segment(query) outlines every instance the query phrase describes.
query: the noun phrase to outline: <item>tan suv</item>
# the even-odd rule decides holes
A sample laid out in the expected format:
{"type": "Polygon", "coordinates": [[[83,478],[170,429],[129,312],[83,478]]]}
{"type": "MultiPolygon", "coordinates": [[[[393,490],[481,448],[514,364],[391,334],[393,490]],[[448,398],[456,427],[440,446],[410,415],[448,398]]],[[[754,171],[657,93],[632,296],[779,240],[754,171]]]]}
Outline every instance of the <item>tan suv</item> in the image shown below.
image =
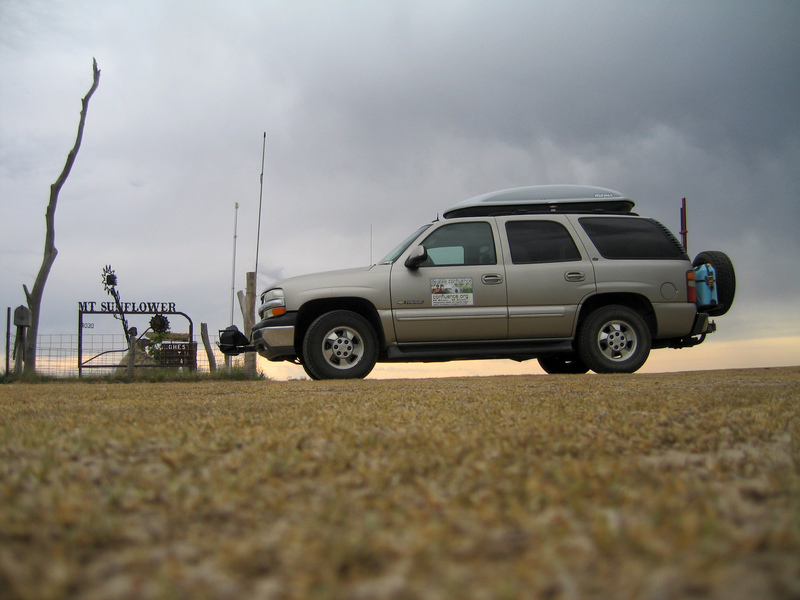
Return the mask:
{"type": "Polygon", "coordinates": [[[702,252],[693,263],[680,243],[662,224],[631,212],[635,202],[614,191],[594,186],[530,186],[492,193],[461,202],[443,213],[443,218],[420,228],[377,264],[368,267],[301,276],[276,283],[261,295],[260,319],[249,340],[233,327],[221,332],[221,349],[229,355],[254,350],[271,361],[297,361],[313,379],[364,378],[378,362],[440,361],[503,358],[521,361],[536,358],[547,373],[631,373],[642,367],[652,348],[683,348],[701,343],[716,327],[709,317],[723,315],[730,307],[735,291],[735,274],[729,258],[721,252],[702,252]]]}

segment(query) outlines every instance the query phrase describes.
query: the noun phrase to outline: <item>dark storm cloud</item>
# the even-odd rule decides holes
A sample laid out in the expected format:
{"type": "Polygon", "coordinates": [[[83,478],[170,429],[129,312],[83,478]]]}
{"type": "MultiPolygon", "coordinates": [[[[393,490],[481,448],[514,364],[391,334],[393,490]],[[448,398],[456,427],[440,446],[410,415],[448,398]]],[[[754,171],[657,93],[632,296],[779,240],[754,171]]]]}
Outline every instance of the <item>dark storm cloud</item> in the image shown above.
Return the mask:
{"type": "Polygon", "coordinates": [[[303,78],[303,97],[312,115],[337,113],[357,127],[375,126],[377,133],[401,140],[409,122],[434,131],[447,130],[478,139],[505,139],[525,146],[540,137],[578,146],[644,134],[656,124],[668,124],[709,150],[748,141],[749,151],[777,148],[798,133],[797,104],[800,99],[800,74],[795,65],[800,46],[795,24],[800,16],[800,5],[792,3],[759,5],[748,3],[564,3],[553,6],[541,3],[492,3],[443,14],[412,4],[402,18],[387,14],[365,31],[358,27],[357,10],[344,15],[334,32],[317,30],[330,14],[313,15],[299,27],[299,36],[317,37],[296,77],[303,78]]]}
{"type": "MultiPolygon", "coordinates": [[[[290,31],[302,41],[290,77],[298,87],[297,102],[290,113],[290,134],[298,152],[315,157],[326,176],[343,168],[388,173],[434,150],[439,139],[463,139],[483,149],[501,143],[529,153],[533,174],[549,178],[570,177],[562,168],[541,171],[541,165],[552,162],[552,148],[592,165],[615,157],[631,163],[605,175],[621,184],[639,172],[642,151],[661,161],[650,165],[651,177],[682,177],[679,185],[687,188],[686,171],[672,172],[688,156],[702,171],[688,174],[694,178],[720,168],[733,176],[726,181],[715,181],[714,189],[745,211],[758,209],[733,191],[745,189],[744,197],[763,191],[762,203],[779,204],[798,179],[789,172],[774,180],[770,172],[797,163],[800,72],[794,65],[800,52],[800,36],[796,34],[800,5],[789,3],[664,3],[508,3],[474,4],[463,10],[418,4],[404,5],[405,10],[376,10],[368,28],[359,26],[360,4],[349,10],[304,14],[290,31]],[[668,155],[678,145],[683,156],[668,155]],[[733,181],[744,172],[747,181],[733,181]]],[[[260,60],[273,65],[274,53],[264,53],[260,60]]]]}

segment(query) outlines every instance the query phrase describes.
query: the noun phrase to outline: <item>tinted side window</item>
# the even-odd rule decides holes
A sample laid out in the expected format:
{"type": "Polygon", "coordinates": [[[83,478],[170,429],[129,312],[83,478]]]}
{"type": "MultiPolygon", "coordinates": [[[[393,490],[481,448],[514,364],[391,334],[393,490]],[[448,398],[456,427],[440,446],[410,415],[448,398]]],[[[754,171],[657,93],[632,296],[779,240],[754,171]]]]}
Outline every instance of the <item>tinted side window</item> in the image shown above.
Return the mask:
{"type": "Polygon", "coordinates": [[[552,221],[510,221],[506,223],[506,230],[513,264],[523,264],[553,262],[573,261],[582,259],[580,253],[567,229],[562,224],[552,221]]]}
{"type": "Polygon", "coordinates": [[[586,217],[578,219],[581,225],[604,258],[615,259],[683,259],[688,258],[681,245],[663,225],[650,219],[611,217],[586,217]]]}
{"type": "Polygon", "coordinates": [[[428,253],[428,261],[421,266],[431,265],[442,266],[464,265],[497,264],[494,239],[490,223],[484,222],[471,222],[448,225],[436,229],[423,243],[428,253]]]}

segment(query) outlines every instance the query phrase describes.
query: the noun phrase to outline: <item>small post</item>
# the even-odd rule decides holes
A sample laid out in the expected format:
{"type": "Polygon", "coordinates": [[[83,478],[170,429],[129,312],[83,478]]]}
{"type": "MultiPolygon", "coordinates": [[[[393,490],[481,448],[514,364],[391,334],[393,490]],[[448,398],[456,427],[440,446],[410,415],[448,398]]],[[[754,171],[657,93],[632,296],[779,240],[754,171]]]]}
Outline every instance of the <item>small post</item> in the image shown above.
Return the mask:
{"type": "MultiPolygon", "coordinates": [[[[244,333],[249,339],[255,322],[255,296],[256,272],[248,272],[246,275],[246,293],[244,294],[240,291],[238,295],[243,318],[244,333]]],[[[256,368],[256,354],[248,351],[245,355],[245,373],[250,377],[255,377],[257,373],[256,368]]]]}
{"type": "Polygon", "coordinates": [[[78,325],[78,377],[82,379],[83,363],[83,311],[79,303],[79,309],[78,316],[79,314],[78,325]]]}
{"type": "Polygon", "coordinates": [[[22,374],[24,361],[24,351],[26,339],[26,328],[22,327],[17,327],[15,343],[14,357],[15,363],[14,376],[18,377],[22,374]]]}
{"type": "MultiPolygon", "coordinates": [[[[256,290],[255,292],[257,272],[247,273],[246,284],[246,304],[248,316],[245,326],[246,336],[250,338],[255,322],[255,300],[256,290]]],[[[257,373],[256,368],[256,362],[257,354],[253,352],[248,352],[245,356],[245,372],[251,377],[255,377],[257,373]]]]}
{"type": "Polygon", "coordinates": [[[213,352],[208,333],[207,323],[201,322],[201,336],[204,347],[208,358],[209,368],[211,373],[214,373],[216,370],[216,361],[213,352]]]}
{"type": "Polygon", "coordinates": [[[10,337],[11,315],[11,308],[7,306],[7,320],[6,335],[5,358],[5,375],[8,376],[10,369],[10,337]]]}
{"type": "Polygon", "coordinates": [[[138,334],[138,331],[136,327],[132,327],[127,330],[129,343],[128,364],[127,371],[128,369],[128,376],[129,380],[134,380],[135,364],[136,342],[136,338],[138,334]]]}
{"type": "Polygon", "coordinates": [[[25,305],[21,305],[15,309],[14,316],[14,324],[17,328],[14,353],[15,355],[15,376],[19,376],[23,371],[23,366],[25,362],[26,334],[27,328],[31,326],[31,311],[25,305]]]}

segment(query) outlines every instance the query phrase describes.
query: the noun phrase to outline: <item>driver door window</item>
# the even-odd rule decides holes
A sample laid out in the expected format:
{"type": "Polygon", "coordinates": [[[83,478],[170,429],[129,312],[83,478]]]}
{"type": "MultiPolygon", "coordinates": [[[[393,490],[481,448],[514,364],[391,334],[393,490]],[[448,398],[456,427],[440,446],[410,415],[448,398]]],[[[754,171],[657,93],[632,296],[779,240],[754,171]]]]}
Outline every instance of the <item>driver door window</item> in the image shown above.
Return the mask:
{"type": "Polygon", "coordinates": [[[471,223],[460,223],[444,226],[436,230],[423,242],[428,254],[428,259],[420,266],[497,265],[494,239],[491,226],[486,222],[473,222],[471,223]]]}

